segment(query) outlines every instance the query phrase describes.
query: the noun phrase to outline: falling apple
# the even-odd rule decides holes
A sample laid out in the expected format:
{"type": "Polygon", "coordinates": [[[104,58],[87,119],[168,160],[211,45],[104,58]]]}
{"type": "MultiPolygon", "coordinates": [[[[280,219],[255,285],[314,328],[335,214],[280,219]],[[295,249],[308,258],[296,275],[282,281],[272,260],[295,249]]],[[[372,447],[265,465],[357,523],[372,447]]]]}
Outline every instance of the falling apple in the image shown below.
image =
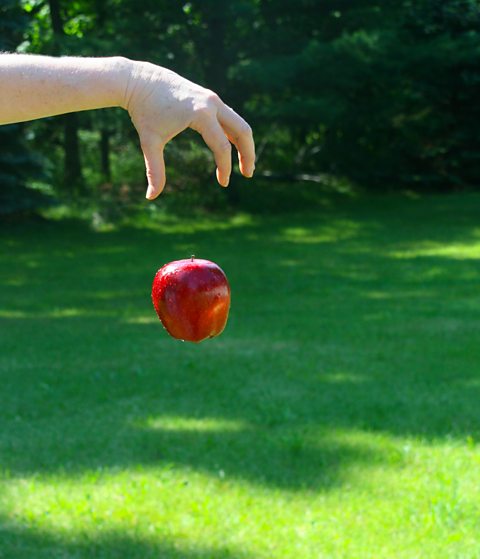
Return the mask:
{"type": "Polygon", "coordinates": [[[193,342],[199,342],[205,339],[217,336],[224,330],[228,317],[230,305],[230,287],[225,274],[219,266],[213,262],[202,259],[192,258],[170,262],[159,269],[155,276],[152,287],[152,301],[158,316],[167,332],[174,338],[193,342]]]}

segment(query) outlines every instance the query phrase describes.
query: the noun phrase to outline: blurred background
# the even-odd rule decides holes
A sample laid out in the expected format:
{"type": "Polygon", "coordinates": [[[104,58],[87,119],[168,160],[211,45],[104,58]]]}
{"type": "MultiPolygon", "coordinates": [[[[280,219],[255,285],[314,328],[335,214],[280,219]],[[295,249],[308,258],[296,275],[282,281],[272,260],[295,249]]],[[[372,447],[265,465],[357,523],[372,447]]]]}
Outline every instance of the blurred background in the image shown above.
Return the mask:
{"type": "MultiPolygon", "coordinates": [[[[167,147],[168,191],[159,203],[165,211],[182,211],[194,208],[223,210],[229,207],[253,209],[267,205],[270,211],[306,201],[310,206],[317,193],[327,188],[341,189],[360,188],[380,192],[399,190],[449,192],[478,187],[480,175],[479,125],[480,107],[480,12],[478,0],[207,0],[186,2],[162,0],[3,0],[0,7],[0,48],[5,51],[59,55],[104,56],[119,55],[163,65],[215,91],[250,122],[254,130],[258,150],[257,174],[252,186],[236,176],[226,194],[206,184],[215,184],[211,154],[193,132],[181,135],[167,147]],[[291,182],[299,184],[292,196],[291,182]]],[[[72,114],[0,129],[0,211],[4,214],[33,208],[45,202],[41,194],[65,205],[81,205],[84,211],[105,220],[116,220],[146,207],[143,201],[145,186],[143,163],[135,130],[123,110],[106,110],[72,114]]]]}
{"type": "Polygon", "coordinates": [[[186,131],[167,145],[167,190],[153,203],[145,201],[145,169],[137,135],[125,111],[112,109],[73,114],[0,128],[0,559],[478,559],[480,555],[480,341],[480,133],[480,1],[470,0],[0,0],[0,50],[57,55],[124,56],[161,64],[215,91],[253,125],[258,155],[255,178],[246,181],[236,172],[227,190],[215,184],[213,157],[195,132],[186,131]],[[226,272],[233,290],[229,323],[221,336],[198,345],[174,341],[164,332],[151,304],[150,291],[155,272],[164,263],[193,255],[217,262],[226,272]]]}

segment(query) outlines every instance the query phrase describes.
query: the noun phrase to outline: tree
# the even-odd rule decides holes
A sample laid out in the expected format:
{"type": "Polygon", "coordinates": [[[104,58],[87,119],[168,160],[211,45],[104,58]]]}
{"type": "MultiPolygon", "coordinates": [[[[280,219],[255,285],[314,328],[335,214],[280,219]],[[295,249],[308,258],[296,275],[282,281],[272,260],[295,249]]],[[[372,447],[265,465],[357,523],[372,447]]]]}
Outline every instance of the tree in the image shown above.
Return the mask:
{"type": "Polygon", "coordinates": [[[317,2],[305,0],[299,2],[262,0],[257,25],[259,39],[254,43],[257,53],[252,52],[236,70],[240,82],[250,84],[249,104],[264,135],[269,128],[275,133],[266,164],[273,168],[339,174],[367,187],[385,190],[398,187],[448,189],[464,186],[477,186],[480,178],[480,148],[476,126],[479,118],[480,78],[480,3],[476,0],[426,0],[401,2],[362,0],[317,2]]]}
{"type": "MultiPolygon", "coordinates": [[[[24,132],[26,128],[22,125],[12,125],[8,126],[0,126],[0,213],[11,213],[34,208],[45,203],[45,199],[35,191],[26,187],[29,179],[35,176],[40,176],[41,166],[39,158],[33,154],[27,145],[24,132]]],[[[0,50],[13,51],[22,39],[27,22],[24,14],[16,2],[2,2],[0,9],[0,50]]]]}
{"type": "MultiPolygon", "coordinates": [[[[415,188],[448,189],[478,185],[480,176],[480,154],[476,124],[479,118],[480,76],[480,5],[478,0],[197,0],[178,2],[165,0],[21,0],[30,17],[28,51],[80,55],[122,55],[163,65],[216,91],[253,125],[260,155],[256,171],[271,171],[289,178],[300,173],[339,175],[370,189],[415,188]]],[[[127,144],[138,146],[138,139],[124,111],[95,113],[82,113],[65,119],[74,123],[63,138],[68,186],[84,174],[90,182],[116,180],[110,157],[127,144]],[[90,155],[81,162],[79,132],[95,149],[96,163],[90,155]]],[[[192,135],[183,134],[166,148],[169,181],[177,182],[179,193],[211,179],[211,157],[201,141],[194,143],[192,135]]],[[[32,124],[48,150],[58,139],[60,118],[48,123],[32,124]]],[[[131,182],[144,180],[140,173],[128,178],[131,182]]],[[[235,204],[235,188],[228,190],[235,204]]]]}

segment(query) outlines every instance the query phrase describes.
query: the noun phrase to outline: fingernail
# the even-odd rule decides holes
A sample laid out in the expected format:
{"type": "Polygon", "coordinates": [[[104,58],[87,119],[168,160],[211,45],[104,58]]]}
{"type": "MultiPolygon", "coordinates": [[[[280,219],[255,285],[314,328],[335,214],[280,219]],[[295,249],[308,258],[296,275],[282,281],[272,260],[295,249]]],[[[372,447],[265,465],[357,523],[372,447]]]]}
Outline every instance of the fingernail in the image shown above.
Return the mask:
{"type": "Polygon", "coordinates": [[[147,190],[146,197],[148,199],[153,199],[155,190],[154,191],[154,187],[151,185],[149,185],[147,190]]]}

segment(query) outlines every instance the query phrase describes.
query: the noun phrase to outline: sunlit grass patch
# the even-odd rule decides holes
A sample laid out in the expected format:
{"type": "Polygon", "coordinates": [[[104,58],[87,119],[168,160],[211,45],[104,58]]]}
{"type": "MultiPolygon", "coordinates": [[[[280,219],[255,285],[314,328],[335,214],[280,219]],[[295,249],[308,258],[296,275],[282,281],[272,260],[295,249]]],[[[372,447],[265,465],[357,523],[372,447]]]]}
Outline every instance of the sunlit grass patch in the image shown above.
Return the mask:
{"type": "Polygon", "coordinates": [[[390,253],[392,257],[403,259],[408,258],[431,257],[443,257],[462,260],[476,259],[480,259],[480,238],[479,241],[462,243],[447,243],[443,244],[437,243],[421,243],[406,250],[394,251],[390,253]]]}
{"type": "Polygon", "coordinates": [[[174,418],[163,417],[161,418],[151,418],[145,421],[144,426],[151,429],[170,430],[181,430],[197,432],[201,431],[212,432],[223,432],[227,431],[232,432],[238,431],[246,428],[246,426],[239,422],[221,420],[204,418],[200,419],[174,418]]]}
{"type": "Polygon", "coordinates": [[[283,240],[292,242],[312,244],[335,242],[356,238],[362,232],[363,228],[361,224],[352,220],[334,218],[326,221],[319,226],[313,228],[310,223],[308,227],[298,226],[289,226],[284,229],[282,233],[283,240]]]}
{"type": "Polygon", "coordinates": [[[403,198],[399,196],[333,201],[315,212],[279,215],[154,219],[97,232],[76,220],[2,225],[3,256],[0,265],[0,557],[11,559],[154,559],[338,559],[479,557],[480,506],[479,343],[480,313],[476,195],[460,197],[403,198]],[[232,285],[232,306],[228,326],[220,338],[194,346],[168,338],[153,310],[149,294],[154,273],[165,262],[193,254],[219,262],[232,285]]]}

